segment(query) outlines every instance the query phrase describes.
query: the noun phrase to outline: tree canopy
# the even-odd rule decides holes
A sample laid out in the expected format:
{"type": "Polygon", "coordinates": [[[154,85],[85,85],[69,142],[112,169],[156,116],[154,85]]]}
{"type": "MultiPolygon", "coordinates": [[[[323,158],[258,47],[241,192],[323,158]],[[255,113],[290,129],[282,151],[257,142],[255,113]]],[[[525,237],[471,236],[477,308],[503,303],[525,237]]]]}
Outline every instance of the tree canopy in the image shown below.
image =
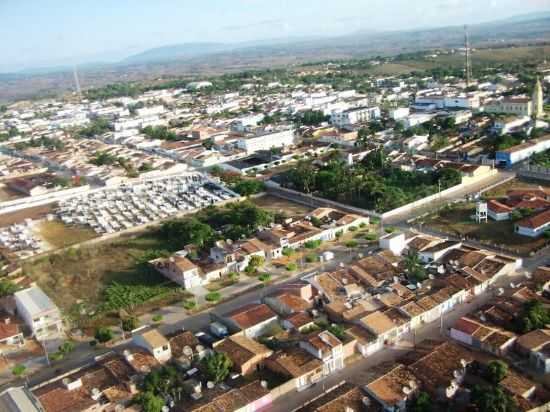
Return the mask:
{"type": "Polygon", "coordinates": [[[231,368],[233,364],[230,358],[224,353],[217,352],[203,358],[201,361],[201,366],[208,379],[216,383],[222,382],[226,379],[230,372],[231,368]]]}

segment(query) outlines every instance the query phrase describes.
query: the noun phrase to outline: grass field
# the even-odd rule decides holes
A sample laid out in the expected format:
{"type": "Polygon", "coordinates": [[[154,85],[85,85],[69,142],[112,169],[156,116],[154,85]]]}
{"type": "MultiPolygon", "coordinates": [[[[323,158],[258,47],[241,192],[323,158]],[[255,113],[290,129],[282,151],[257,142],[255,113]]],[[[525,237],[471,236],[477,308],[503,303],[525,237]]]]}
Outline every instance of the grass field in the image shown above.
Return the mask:
{"type": "Polygon", "coordinates": [[[505,196],[507,191],[511,190],[530,189],[538,189],[542,187],[550,190],[550,186],[537,182],[531,182],[519,179],[515,179],[500,185],[493,189],[484,193],[484,197],[489,198],[500,198],[505,196]]]}
{"type": "Polygon", "coordinates": [[[148,233],[132,239],[108,242],[76,249],[70,249],[22,264],[23,273],[38,283],[60,308],[74,320],[81,321],[89,315],[113,313],[120,309],[131,309],[133,313],[139,313],[141,307],[148,305],[154,300],[181,298],[185,295],[178,286],[170,282],[147,265],[147,261],[160,255],[172,253],[183,245],[169,244],[148,233]]]}
{"type": "Polygon", "coordinates": [[[39,224],[36,229],[40,237],[50,245],[54,249],[68,246],[89,240],[98,236],[94,231],[88,228],[72,226],[68,226],[57,220],[51,221],[44,221],[39,224]]]}
{"type": "Polygon", "coordinates": [[[550,241],[542,237],[535,239],[515,234],[513,221],[503,221],[497,222],[490,219],[485,223],[478,223],[470,218],[475,214],[475,204],[471,203],[461,203],[442,210],[438,213],[430,216],[423,220],[423,225],[434,229],[440,232],[447,233],[460,237],[465,237],[479,241],[486,244],[499,246],[516,253],[523,255],[527,255],[531,252],[537,250],[550,241]]]}

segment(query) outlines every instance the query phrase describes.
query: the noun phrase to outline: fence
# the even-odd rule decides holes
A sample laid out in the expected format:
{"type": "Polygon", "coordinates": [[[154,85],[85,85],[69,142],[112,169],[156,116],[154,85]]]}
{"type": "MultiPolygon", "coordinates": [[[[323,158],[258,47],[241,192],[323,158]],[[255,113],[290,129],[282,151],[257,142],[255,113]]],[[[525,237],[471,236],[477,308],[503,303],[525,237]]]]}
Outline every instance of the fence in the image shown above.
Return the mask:
{"type": "Polygon", "coordinates": [[[539,166],[528,165],[526,168],[522,168],[518,171],[518,175],[521,177],[541,180],[550,181],[550,168],[547,168],[539,166]]]}

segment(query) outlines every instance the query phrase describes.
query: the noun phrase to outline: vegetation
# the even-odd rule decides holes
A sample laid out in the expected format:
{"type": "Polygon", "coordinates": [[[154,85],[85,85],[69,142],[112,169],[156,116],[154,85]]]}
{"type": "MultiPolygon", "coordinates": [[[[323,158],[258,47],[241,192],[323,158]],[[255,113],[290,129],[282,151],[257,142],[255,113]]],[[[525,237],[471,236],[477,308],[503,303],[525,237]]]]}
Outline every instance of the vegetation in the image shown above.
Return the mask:
{"type": "Polygon", "coordinates": [[[161,322],[163,319],[163,315],[159,314],[156,314],[152,316],[152,321],[156,323],[161,322]]]}
{"type": "Polygon", "coordinates": [[[487,387],[475,386],[471,395],[471,403],[476,409],[474,410],[481,412],[511,412],[516,411],[516,406],[512,397],[503,389],[497,386],[485,386],[487,387]]]}
{"type": "Polygon", "coordinates": [[[282,251],[282,254],[287,257],[289,257],[295,254],[297,252],[292,248],[288,247],[284,247],[282,251]]]}
{"type": "Polygon", "coordinates": [[[164,401],[161,397],[157,396],[150,392],[141,392],[135,399],[138,405],[142,408],[143,412],[162,412],[162,408],[164,407],[164,401]]]}
{"type": "Polygon", "coordinates": [[[177,134],[169,129],[165,126],[147,126],[140,131],[149,137],[149,138],[157,140],[162,140],[175,141],[180,140],[177,134]]]}
{"type": "Polygon", "coordinates": [[[222,382],[226,379],[229,374],[233,364],[230,358],[224,353],[214,353],[205,357],[201,361],[201,366],[203,371],[210,381],[217,383],[222,382]]]}
{"type": "Polygon", "coordinates": [[[111,329],[104,327],[97,328],[94,336],[97,341],[101,343],[105,343],[109,341],[113,338],[113,334],[111,329]]]}
{"type": "Polygon", "coordinates": [[[488,363],[487,367],[486,376],[489,381],[494,385],[498,384],[501,380],[505,378],[508,372],[508,366],[505,362],[498,360],[493,360],[488,363]]]}
{"type": "Polygon", "coordinates": [[[271,275],[268,273],[263,273],[259,275],[258,278],[261,282],[269,282],[271,279],[271,275]]]}
{"type": "Polygon", "coordinates": [[[121,325],[122,329],[127,332],[129,332],[139,327],[139,319],[136,317],[132,316],[126,318],[122,320],[121,325]]]}
{"type": "Polygon", "coordinates": [[[310,110],[305,112],[304,112],[298,120],[298,123],[308,126],[315,126],[320,124],[329,120],[329,116],[324,115],[323,111],[310,110]]]}
{"type": "Polygon", "coordinates": [[[526,333],[534,330],[543,328],[550,323],[550,310],[544,307],[542,303],[538,300],[530,300],[524,304],[523,310],[520,316],[516,320],[516,328],[520,334],[526,333]]]}
{"type": "Polygon", "coordinates": [[[108,120],[103,118],[99,118],[92,121],[89,125],[82,129],[78,131],[77,135],[81,137],[92,138],[103,134],[111,130],[110,124],[108,120]]]}
{"type": "Polygon", "coordinates": [[[417,252],[410,249],[405,259],[405,269],[408,279],[413,282],[421,282],[427,279],[427,274],[425,269],[420,260],[419,256],[417,252]]]}
{"type": "Polygon", "coordinates": [[[307,263],[313,263],[319,261],[319,257],[315,254],[310,254],[306,256],[305,259],[307,263]]]}
{"type": "Polygon", "coordinates": [[[177,242],[182,245],[192,244],[199,248],[209,247],[215,241],[215,233],[211,226],[194,217],[189,217],[187,218],[175,219],[168,221],[161,226],[159,234],[165,239],[173,242],[177,242]]]}
{"type": "Polygon", "coordinates": [[[547,150],[547,151],[535,154],[531,156],[530,163],[539,166],[547,168],[550,168],[550,150],[547,150]]]}
{"type": "Polygon", "coordinates": [[[345,338],[346,336],[345,330],[343,326],[335,324],[331,324],[333,325],[328,326],[327,330],[339,339],[341,340],[345,338]]]}
{"type": "Polygon", "coordinates": [[[354,248],[358,247],[359,244],[357,240],[350,240],[345,243],[346,248],[347,247],[350,248],[354,248]]]}
{"type": "Polygon", "coordinates": [[[18,291],[20,287],[11,281],[6,279],[1,279],[0,282],[0,298],[3,297],[11,295],[18,291]]]}
{"type": "Polygon", "coordinates": [[[308,249],[316,249],[320,247],[322,243],[322,241],[318,239],[317,240],[313,240],[307,241],[304,243],[304,247],[308,249]]]}
{"type": "Polygon", "coordinates": [[[290,263],[286,265],[286,270],[289,271],[293,271],[297,270],[297,266],[296,263],[290,263]]]}
{"type": "Polygon", "coordinates": [[[27,369],[25,365],[21,364],[18,364],[12,368],[12,371],[11,371],[14,376],[19,377],[23,375],[26,371],[27,369]]]}
{"type": "Polygon", "coordinates": [[[230,186],[230,188],[239,194],[243,196],[249,196],[260,193],[265,191],[265,183],[261,181],[257,180],[247,179],[241,179],[235,184],[230,186]]]}
{"type": "Polygon", "coordinates": [[[60,139],[54,138],[45,137],[41,137],[37,139],[33,137],[28,141],[16,143],[14,147],[18,150],[23,150],[32,147],[40,147],[45,148],[51,150],[61,150],[66,146],[60,139]]]}
{"type": "Polygon", "coordinates": [[[205,295],[205,300],[209,302],[216,302],[220,300],[221,299],[221,295],[219,292],[215,291],[213,292],[211,292],[205,295]]]}
{"type": "Polygon", "coordinates": [[[425,392],[421,391],[412,401],[410,407],[410,412],[429,412],[433,411],[433,405],[432,400],[429,394],[425,392]]]}
{"type": "Polygon", "coordinates": [[[313,193],[329,199],[380,212],[390,210],[437,192],[439,187],[443,190],[461,183],[461,173],[452,169],[443,169],[429,173],[404,171],[391,166],[382,151],[375,151],[368,154],[362,162],[350,167],[340,160],[334,159],[329,161],[323,167],[315,167],[311,161],[302,161],[284,175],[284,185],[306,193],[313,193]]]}
{"type": "Polygon", "coordinates": [[[184,309],[188,310],[192,310],[196,308],[197,304],[196,300],[192,299],[191,299],[183,301],[183,305],[184,309]]]}
{"type": "Polygon", "coordinates": [[[110,153],[106,151],[99,151],[94,154],[94,156],[90,161],[90,163],[95,165],[98,166],[109,165],[113,165],[118,162],[118,158],[110,153]]]}

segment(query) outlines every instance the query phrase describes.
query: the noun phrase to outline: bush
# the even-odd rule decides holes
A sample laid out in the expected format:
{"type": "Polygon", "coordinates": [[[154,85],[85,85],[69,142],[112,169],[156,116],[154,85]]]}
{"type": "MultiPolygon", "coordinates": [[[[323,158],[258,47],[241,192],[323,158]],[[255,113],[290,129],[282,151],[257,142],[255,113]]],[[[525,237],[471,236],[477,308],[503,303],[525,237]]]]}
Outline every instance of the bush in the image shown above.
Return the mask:
{"type": "Polygon", "coordinates": [[[313,263],[318,261],[319,259],[320,258],[316,255],[314,254],[310,254],[306,256],[305,259],[307,263],[313,263]]]}
{"type": "Polygon", "coordinates": [[[364,223],[362,223],[358,226],[362,229],[366,227],[367,225],[367,224],[363,222],[364,223]]]}
{"type": "Polygon", "coordinates": [[[335,233],[335,237],[338,239],[342,237],[343,233],[343,232],[344,231],[340,230],[335,233]]]}
{"type": "Polygon", "coordinates": [[[378,235],[375,233],[369,233],[365,234],[364,238],[369,241],[374,241],[378,239],[378,235]]]}
{"type": "Polygon", "coordinates": [[[271,280],[271,275],[267,273],[263,273],[258,276],[258,279],[262,282],[267,282],[271,280]]]}
{"type": "Polygon", "coordinates": [[[209,302],[216,302],[220,300],[221,298],[221,294],[218,292],[211,292],[205,295],[205,300],[209,302]]]}
{"type": "Polygon", "coordinates": [[[73,343],[69,341],[68,341],[66,342],[65,342],[58,347],[58,352],[62,355],[68,354],[69,353],[73,351],[75,347],[73,343]]]}
{"type": "Polygon", "coordinates": [[[284,247],[282,251],[282,254],[287,257],[289,257],[296,253],[295,250],[289,247],[284,247]]]}
{"type": "Polygon", "coordinates": [[[351,240],[345,243],[346,248],[347,247],[350,248],[354,248],[358,246],[358,242],[355,240],[351,240]]]}
{"type": "Polygon", "coordinates": [[[351,226],[347,229],[351,232],[354,232],[358,230],[359,229],[355,226],[351,226]]]}
{"type": "Polygon", "coordinates": [[[183,306],[186,310],[190,310],[194,309],[197,305],[197,304],[195,300],[187,300],[183,302],[183,306]]]}
{"type": "Polygon", "coordinates": [[[135,329],[139,326],[139,321],[137,317],[129,317],[127,318],[122,320],[122,327],[123,331],[129,332],[135,329]]]}
{"type": "Polygon", "coordinates": [[[298,268],[297,267],[296,263],[290,263],[286,266],[286,270],[289,271],[294,271],[298,268]]]}
{"type": "Polygon", "coordinates": [[[163,316],[160,314],[156,314],[152,317],[152,321],[156,323],[159,322],[161,322],[163,320],[163,316]]]}
{"type": "Polygon", "coordinates": [[[383,230],[385,230],[385,232],[389,234],[394,232],[395,230],[395,228],[393,227],[387,227],[383,230]]]}
{"type": "Polygon", "coordinates": [[[101,327],[97,329],[94,336],[96,340],[100,343],[105,343],[109,341],[113,338],[113,334],[111,330],[105,327],[101,327]]]}
{"type": "Polygon", "coordinates": [[[17,364],[19,365],[14,366],[12,370],[12,373],[13,375],[18,377],[23,375],[27,369],[25,365],[21,364],[17,364]]]}
{"type": "Polygon", "coordinates": [[[97,339],[96,341],[95,339],[91,341],[90,340],[89,345],[92,347],[96,347],[98,342],[97,343],[97,339]]]}
{"type": "Polygon", "coordinates": [[[308,249],[315,249],[321,246],[322,242],[321,240],[312,240],[304,243],[304,247],[308,249]]]}
{"type": "Polygon", "coordinates": [[[230,280],[234,281],[238,280],[239,276],[240,276],[239,273],[235,272],[229,272],[231,273],[227,273],[229,274],[227,275],[230,280]]]}

